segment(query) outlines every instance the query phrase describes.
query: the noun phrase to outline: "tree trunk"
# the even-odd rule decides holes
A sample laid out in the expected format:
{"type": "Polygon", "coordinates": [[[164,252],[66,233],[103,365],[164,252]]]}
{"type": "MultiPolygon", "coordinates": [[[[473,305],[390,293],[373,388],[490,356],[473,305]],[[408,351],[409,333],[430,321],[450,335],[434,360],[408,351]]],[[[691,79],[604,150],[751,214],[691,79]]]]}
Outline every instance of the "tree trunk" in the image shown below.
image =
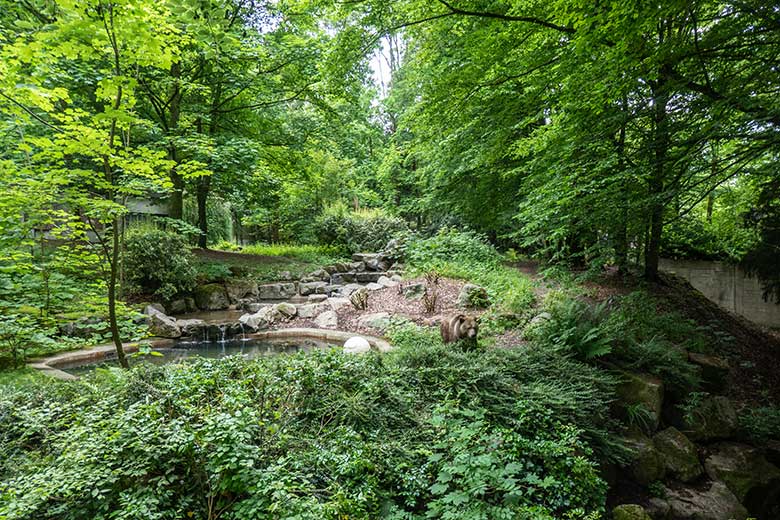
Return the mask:
{"type": "Polygon", "coordinates": [[[173,184],[173,189],[170,196],[169,203],[169,217],[176,219],[183,220],[183,193],[184,183],[182,178],[176,171],[175,166],[170,173],[170,178],[173,184]]]}
{"type": "Polygon", "coordinates": [[[208,241],[207,204],[207,200],[210,187],[210,176],[204,176],[199,179],[197,187],[198,225],[201,233],[198,238],[198,247],[206,249],[208,245],[208,241]]]}
{"type": "Polygon", "coordinates": [[[654,281],[658,279],[658,269],[663,222],[664,207],[663,195],[666,164],[669,145],[669,135],[667,105],[669,100],[666,75],[663,68],[657,81],[652,83],[654,119],[654,149],[652,169],[648,185],[648,194],[650,198],[650,229],[645,251],[645,278],[654,281]]]}
{"type": "MultiPolygon", "coordinates": [[[[170,196],[170,202],[169,207],[170,217],[181,220],[183,217],[183,191],[184,183],[182,178],[177,171],[177,165],[178,159],[176,146],[173,141],[169,141],[168,150],[168,158],[175,163],[170,171],[169,175],[173,185],[173,190],[170,196]]],[[[177,129],[181,111],[181,103],[182,93],[179,85],[179,81],[181,77],[181,66],[179,62],[174,62],[171,66],[170,74],[174,81],[170,98],[170,115],[168,123],[168,136],[171,140],[174,134],[177,129]]]]}
{"type": "Polygon", "coordinates": [[[116,349],[118,361],[123,368],[130,368],[124,351],[120,335],[116,314],[116,294],[117,278],[119,262],[119,236],[120,232],[119,227],[118,218],[114,218],[112,225],[112,245],[108,291],[109,324],[112,338],[116,349]]]}

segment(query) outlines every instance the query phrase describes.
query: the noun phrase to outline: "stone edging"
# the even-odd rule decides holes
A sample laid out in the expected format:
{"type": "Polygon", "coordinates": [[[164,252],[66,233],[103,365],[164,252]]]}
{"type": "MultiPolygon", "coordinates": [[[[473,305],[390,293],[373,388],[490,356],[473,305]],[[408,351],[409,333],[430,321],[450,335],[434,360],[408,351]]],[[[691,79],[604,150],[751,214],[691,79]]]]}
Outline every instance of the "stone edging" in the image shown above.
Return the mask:
{"type": "MultiPolygon", "coordinates": [[[[62,366],[100,362],[115,353],[115,345],[107,344],[57,354],[49,357],[31,360],[27,366],[57,379],[71,381],[79,378],[61,369],[62,366]]],[[[392,347],[388,342],[381,338],[344,331],[309,328],[288,328],[260,332],[247,335],[247,338],[258,339],[272,339],[305,338],[316,339],[331,342],[344,342],[351,337],[360,336],[366,339],[373,348],[382,353],[390,351],[392,347]]],[[[152,348],[165,348],[176,342],[170,339],[152,339],[144,343],[150,344],[152,348]]],[[[122,344],[126,353],[137,352],[140,342],[122,344]]]]}

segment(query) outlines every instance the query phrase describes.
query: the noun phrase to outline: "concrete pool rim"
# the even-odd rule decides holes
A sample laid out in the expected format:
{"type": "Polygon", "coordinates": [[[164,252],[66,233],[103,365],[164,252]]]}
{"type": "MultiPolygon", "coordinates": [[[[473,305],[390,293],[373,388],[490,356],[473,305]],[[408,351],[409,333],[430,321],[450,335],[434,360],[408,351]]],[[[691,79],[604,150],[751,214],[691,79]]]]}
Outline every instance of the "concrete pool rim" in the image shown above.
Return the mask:
{"type": "MultiPolygon", "coordinates": [[[[62,369],[63,366],[77,366],[101,362],[116,352],[114,344],[105,344],[56,354],[51,356],[30,360],[27,366],[57,379],[70,381],[77,380],[77,376],[62,369]]],[[[306,328],[285,328],[281,329],[269,330],[246,335],[246,339],[292,339],[303,338],[317,340],[330,343],[342,344],[348,339],[354,336],[359,336],[365,338],[374,350],[384,353],[389,351],[393,348],[386,340],[373,336],[352,332],[326,329],[306,328]]],[[[137,352],[140,344],[149,344],[153,349],[170,347],[177,340],[157,338],[151,338],[140,342],[126,343],[122,345],[127,354],[137,352]]]]}

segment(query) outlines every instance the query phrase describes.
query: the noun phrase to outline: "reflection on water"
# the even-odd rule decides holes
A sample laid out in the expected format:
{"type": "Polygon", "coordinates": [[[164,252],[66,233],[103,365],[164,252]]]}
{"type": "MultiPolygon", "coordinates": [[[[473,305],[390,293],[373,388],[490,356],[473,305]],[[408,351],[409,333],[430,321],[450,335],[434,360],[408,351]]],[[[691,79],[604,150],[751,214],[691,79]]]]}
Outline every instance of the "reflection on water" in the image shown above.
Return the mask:
{"type": "MultiPolygon", "coordinates": [[[[328,347],[326,343],[309,339],[285,340],[242,340],[237,338],[232,340],[203,342],[189,342],[181,341],[168,348],[154,349],[155,355],[130,355],[129,360],[131,365],[141,362],[146,362],[158,365],[169,363],[182,362],[194,358],[217,358],[234,355],[242,355],[249,359],[259,357],[308,351],[328,347]]],[[[98,363],[67,367],[69,366],[58,367],[76,375],[84,375],[99,367],[119,366],[114,358],[98,363]]]]}

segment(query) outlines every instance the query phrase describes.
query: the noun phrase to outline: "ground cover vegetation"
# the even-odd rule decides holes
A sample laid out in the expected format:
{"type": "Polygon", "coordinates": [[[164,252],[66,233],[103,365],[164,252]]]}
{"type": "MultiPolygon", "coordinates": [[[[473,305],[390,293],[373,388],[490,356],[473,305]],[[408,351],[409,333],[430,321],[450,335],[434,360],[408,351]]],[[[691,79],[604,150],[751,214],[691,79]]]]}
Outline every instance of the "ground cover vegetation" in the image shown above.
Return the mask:
{"type": "MultiPolygon", "coordinates": [[[[780,176],[778,170],[780,19],[769,3],[665,0],[651,4],[458,0],[286,0],[0,0],[0,519],[189,518],[607,519],[616,499],[666,498],[683,484],[658,475],[629,489],[610,472],[633,465],[632,442],[649,442],[659,424],[679,426],[697,442],[735,440],[761,447],[780,440],[780,388],[775,337],[704,303],[690,288],[658,271],[661,257],[719,260],[738,265],[761,282],[767,299],[780,302],[780,176]],[[479,286],[467,307],[480,310],[478,345],[443,344],[436,328],[393,318],[383,332],[395,350],[350,357],[337,348],[251,360],[235,357],[128,369],[123,343],[149,337],[149,302],[189,305],[200,288],[271,282],[290,283],[334,265],[350,266],[353,254],[381,251],[390,259],[386,269],[434,286],[441,277],[479,286]],[[31,357],[111,342],[124,369],[101,369],[77,381],[54,381],[24,366],[31,357]],[[690,422],[724,398],[740,411],[728,435],[701,440],[690,422]],[[625,394],[639,373],[644,395],[628,402],[625,394]],[[717,390],[708,368],[720,374],[717,390]]],[[[761,520],[774,518],[780,501],[766,486],[743,500],[761,520]]],[[[437,301],[424,298],[420,303],[433,315],[437,301]]],[[[718,447],[698,445],[702,457],[718,447]]]]}

